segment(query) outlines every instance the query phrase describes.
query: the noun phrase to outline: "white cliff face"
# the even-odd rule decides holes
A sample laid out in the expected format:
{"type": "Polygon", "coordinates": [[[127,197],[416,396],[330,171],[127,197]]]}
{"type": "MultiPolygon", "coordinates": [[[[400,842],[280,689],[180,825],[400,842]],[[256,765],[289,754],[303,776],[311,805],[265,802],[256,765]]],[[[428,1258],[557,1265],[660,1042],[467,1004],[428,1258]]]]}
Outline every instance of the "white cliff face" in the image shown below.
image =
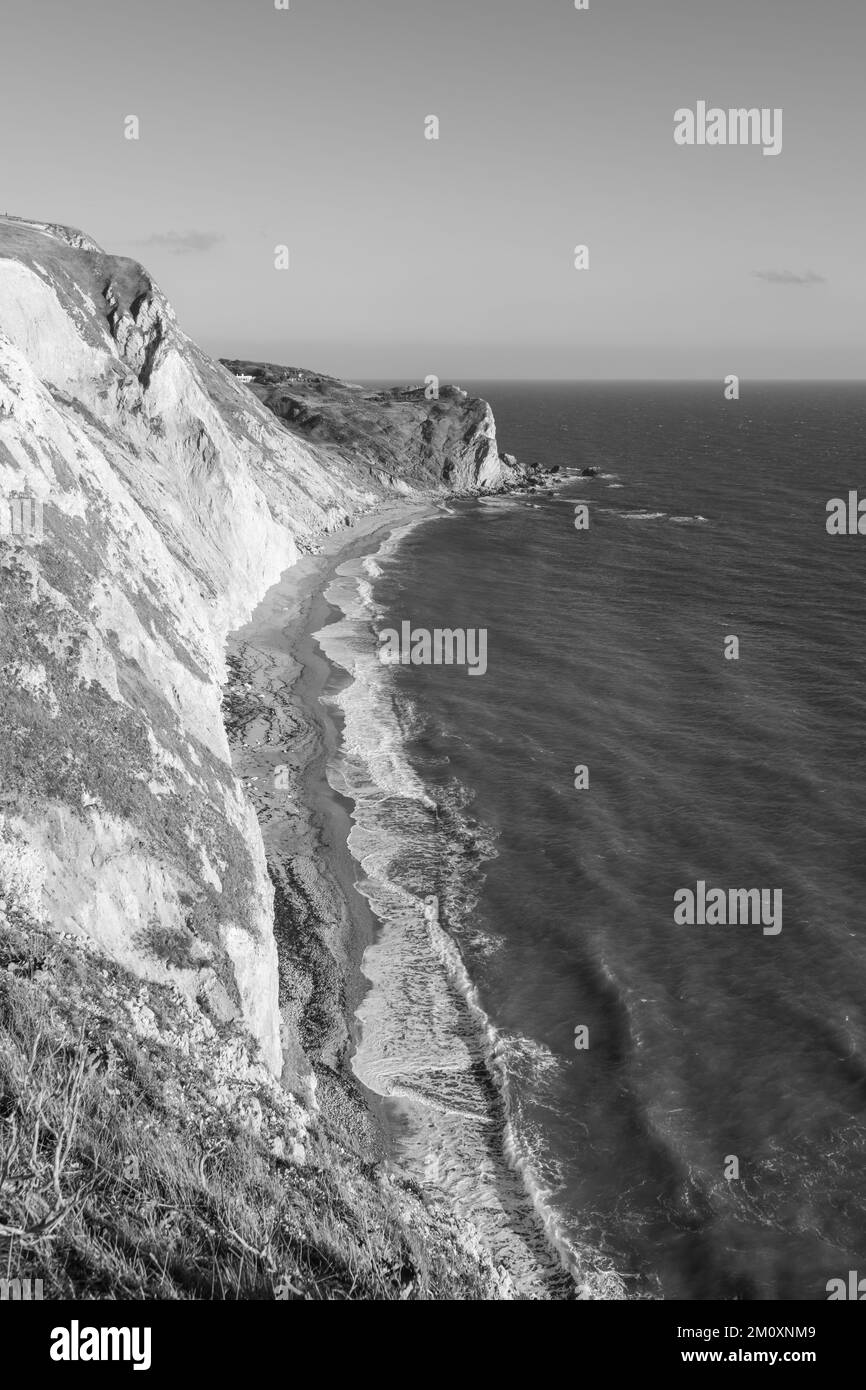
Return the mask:
{"type": "Polygon", "coordinates": [[[498,454],[495,423],[492,408],[485,402],[484,414],[475,436],[467,448],[468,457],[464,465],[467,471],[466,487],[487,488],[501,487],[508,479],[508,472],[498,454]]]}
{"type": "MultiPolygon", "coordinates": [[[[0,501],[26,493],[42,506],[42,535],[0,536],[1,655],[0,830],[21,863],[39,863],[40,915],[56,928],[80,933],[146,980],[171,980],[224,1020],[236,1012],[256,1038],[270,1070],[280,1073],[281,1055],[271,888],[256,818],[231,770],[221,707],[224,641],[307,544],[377,498],[423,484],[354,460],[351,442],[337,451],[291,433],[260,400],[186,338],[158,289],[136,263],[106,256],[86,236],[55,227],[0,219],[0,501]]],[[[453,487],[499,486],[508,474],[499,459],[489,406],[456,428],[449,417],[447,483],[453,487]]]]}

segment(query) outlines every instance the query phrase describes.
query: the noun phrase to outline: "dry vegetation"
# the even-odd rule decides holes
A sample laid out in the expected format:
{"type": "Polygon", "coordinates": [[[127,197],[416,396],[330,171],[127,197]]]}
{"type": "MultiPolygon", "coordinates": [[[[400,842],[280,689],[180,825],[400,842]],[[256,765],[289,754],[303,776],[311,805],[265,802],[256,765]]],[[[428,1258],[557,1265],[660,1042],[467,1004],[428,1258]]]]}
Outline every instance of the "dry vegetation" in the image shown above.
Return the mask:
{"type": "Polygon", "coordinates": [[[197,1058],[159,1038],[176,1039],[190,1018],[170,988],[143,984],[72,941],[49,936],[9,901],[0,915],[0,1277],[42,1279],[46,1298],[197,1299],[477,1299],[497,1296],[498,1281],[442,1210],[426,1206],[419,1192],[354,1154],[337,1137],[312,1126],[299,1163],[292,1111],[283,1111],[273,1090],[253,1084],[246,1110],[235,1095],[217,1105],[197,1058]],[[126,994],[133,1008],[145,997],[158,1025],[156,1038],[141,1040],[116,1017],[118,998],[126,994]]]}

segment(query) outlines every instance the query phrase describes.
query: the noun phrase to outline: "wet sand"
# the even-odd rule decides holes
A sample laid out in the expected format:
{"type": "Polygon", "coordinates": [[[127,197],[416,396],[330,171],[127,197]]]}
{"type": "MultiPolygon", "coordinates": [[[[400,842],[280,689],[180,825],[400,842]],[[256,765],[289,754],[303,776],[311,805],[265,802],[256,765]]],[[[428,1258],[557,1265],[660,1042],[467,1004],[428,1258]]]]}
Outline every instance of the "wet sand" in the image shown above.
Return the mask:
{"type": "Polygon", "coordinates": [[[233,764],[257,813],[275,893],[275,929],[280,965],[280,1006],[284,1024],[284,1083],[308,1103],[313,1098],[352,1144],[377,1157],[385,1156],[385,1127],[378,1097],[363,1091],[349,1067],[356,1028],[355,1011],[368,987],[359,967],[378,925],[365,898],[354,889],[360,870],[347,848],[351,804],[329,786],[325,768],[340,746],[340,713],[319,699],[337,679],[312,635],[339,614],[323,596],[339,564],[375,551],[391,530],[439,513],[434,502],[412,500],[363,516],[351,527],[325,538],[319,553],[304,555],[267,593],[247,624],[231,635],[226,647],[230,674],[225,698],[233,764]],[[313,1082],[307,1057],[314,1063],[317,1083],[313,1082]],[[290,1040],[300,1036],[303,1052],[290,1040]]]}

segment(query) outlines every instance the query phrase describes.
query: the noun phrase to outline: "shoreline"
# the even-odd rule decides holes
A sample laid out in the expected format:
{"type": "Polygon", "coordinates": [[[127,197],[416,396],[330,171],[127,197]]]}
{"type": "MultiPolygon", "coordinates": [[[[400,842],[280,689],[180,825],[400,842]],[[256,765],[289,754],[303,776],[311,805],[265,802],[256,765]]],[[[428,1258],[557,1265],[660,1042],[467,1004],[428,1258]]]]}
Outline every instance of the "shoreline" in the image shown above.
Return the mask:
{"type": "Polygon", "coordinates": [[[318,552],[306,553],[269,589],[245,625],[231,633],[225,646],[229,673],[226,720],[234,767],[257,814],[275,892],[274,929],[278,952],[281,1017],[297,1032],[315,1067],[317,1084],[313,1084],[307,1060],[284,1042],[283,1083],[303,1100],[322,1109],[349,1142],[373,1160],[391,1157],[390,1127],[380,1098],[357,1081],[349,1061],[357,1041],[356,1010],[370,986],[361,970],[361,961],[379,926],[367,901],[354,887],[361,871],[348,849],[352,803],[329,785],[326,765],[339,751],[342,728],[341,712],[319,697],[343,683],[311,634],[334,620],[339,612],[324,596],[341,563],[374,551],[388,535],[408,523],[434,519],[442,513],[437,502],[427,498],[402,501],[359,517],[351,527],[326,535],[318,552]]]}
{"type": "MultiPolygon", "coordinates": [[[[474,1227],[479,1241],[520,1298],[565,1300],[588,1295],[536,1177],[514,1132],[509,1078],[499,1050],[506,1044],[485,1011],[436,893],[430,891],[451,861],[452,842],[441,838],[440,807],[411,765],[406,752],[406,713],[382,667],[370,634],[377,608],[373,593],[383,556],[396,552],[407,528],[397,528],[364,563],[344,563],[327,593],[342,615],[314,635],[341,678],[339,703],[345,719],[344,748],[332,774],[335,786],[348,788],[353,805],[349,843],[360,888],[375,913],[376,930],[362,961],[366,987],[358,1011],[358,1043],[351,1056],[352,1073],[367,1095],[374,1094],[387,1127],[397,1172],[449,1207],[457,1219],[474,1227]],[[427,866],[421,883],[415,877],[422,862],[427,866]],[[412,866],[405,878],[401,863],[412,866]]],[[[496,497],[479,502],[520,501],[496,497]]]]}
{"type": "MultiPolygon", "coordinates": [[[[383,1162],[400,1176],[428,1185],[412,1152],[428,1122],[426,1104],[419,1115],[413,1093],[365,1083],[355,1064],[364,1048],[365,1003],[376,994],[375,970],[368,974],[362,968],[369,947],[381,948],[389,926],[356,885],[366,874],[349,846],[358,802],[330,785],[328,767],[339,762],[346,718],[333,698],[355,683],[343,664],[316,639],[345,615],[327,595],[341,565],[373,555],[402,529],[440,518],[457,496],[444,499],[415,499],[363,516],[355,526],[327,537],[319,553],[306,555],[269,590],[246,625],[231,635],[226,650],[233,676],[232,693],[241,695],[233,712],[232,761],[256,810],[275,887],[275,931],[279,960],[281,1014],[314,1064],[317,1084],[312,1089],[307,1060],[287,1053],[282,1082],[305,1100],[318,1104],[346,1142],[368,1160],[383,1162]]],[[[522,1164],[506,1159],[510,1132],[505,1097],[490,1074],[496,1098],[490,1115],[501,1112],[502,1133],[484,1140],[479,1160],[486,1173],[484,1204],[492,1203],[501,1213],[489,1233],[491,1258],[502,1259],[530,1298],[568,1298],[576,1295],[561,1249],[530,1190],[520,1197],[522,1164]]],[[[464,1183],[476,1164],[460,1141],[452,1152],[464,1186],[453,1211],[459,1218],[472,1220],[464,1183]]],[[[474,1013],[474,988],[468,978],[457,989],[460,1009],[474,1013]]],[[[485,1054],[491,1045],[482,1028],[476,1040],[485,1054]]],[[[449,958],[454,949],[441,931],[445,953],[449,958]]],[[[442,1201],[437,1181],[429,1194],[442,1201]]]]}

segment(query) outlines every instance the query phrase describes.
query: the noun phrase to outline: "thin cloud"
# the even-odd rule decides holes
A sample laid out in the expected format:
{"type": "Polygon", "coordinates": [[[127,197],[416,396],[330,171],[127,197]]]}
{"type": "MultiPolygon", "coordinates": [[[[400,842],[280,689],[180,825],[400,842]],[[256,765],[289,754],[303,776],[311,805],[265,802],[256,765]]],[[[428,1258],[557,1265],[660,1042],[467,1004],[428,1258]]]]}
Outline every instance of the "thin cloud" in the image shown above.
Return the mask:
{"type": "Polygon", "coordinates": [[[169,232],[155,233],[140,242],[141,245],[159,247],[173,254],[193,254],[207,252],[226,239],[221,235],[204,232],[191,231],[184,234],[170,231],[169,232]]]}
{"type": "Polygon", "coordinates": [[[826,277],[808,269],[801,274],[786,270],[759,270],[752,272],[754,276],[770,283],[790,285],[805,285],[823,283],[827,283],[826,277]]]}

